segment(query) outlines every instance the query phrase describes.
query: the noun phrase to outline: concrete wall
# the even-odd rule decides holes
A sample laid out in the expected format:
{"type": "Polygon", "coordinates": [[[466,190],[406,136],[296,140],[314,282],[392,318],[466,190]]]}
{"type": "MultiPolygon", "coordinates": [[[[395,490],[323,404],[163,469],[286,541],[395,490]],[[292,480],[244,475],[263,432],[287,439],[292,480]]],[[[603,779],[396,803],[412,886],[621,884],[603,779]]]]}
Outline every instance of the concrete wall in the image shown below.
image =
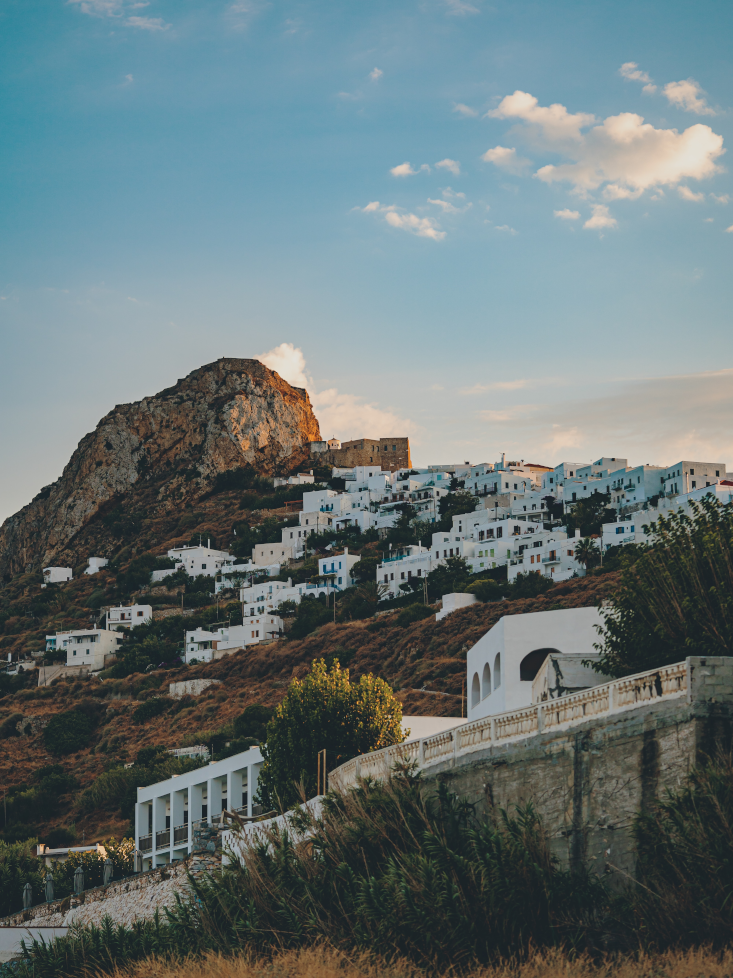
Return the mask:
{"type": "Polygon", "coordinates": [[[476,805],[478,813],[532,803],[544,823],[553,850],[564,865],[578,866],[584,863],[600,874],[609,866],[633,875],[635,869],[631,828],[634,816],[650,807],[666,790],[680,787],[694,765],[714,756],[719,748],[729,752],[733,738],[733,657],[689,658],[688,696],[655,702],[584,723],[559,732],[540,733],[522,741],[485,748],[424,769],[425,779],[445,781],[452,790],[476,805]]]}

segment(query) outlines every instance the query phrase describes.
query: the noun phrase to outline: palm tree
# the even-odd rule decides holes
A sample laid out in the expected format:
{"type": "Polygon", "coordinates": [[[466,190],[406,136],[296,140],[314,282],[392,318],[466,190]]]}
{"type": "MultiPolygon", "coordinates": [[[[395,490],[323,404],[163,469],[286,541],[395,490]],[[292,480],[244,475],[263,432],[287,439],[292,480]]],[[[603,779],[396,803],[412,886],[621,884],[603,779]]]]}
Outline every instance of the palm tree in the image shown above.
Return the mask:
{"type": "Polygon", "coordinates": [[[590,566],[598,562],[600,558],[600,549],[592,538],[588,537],[580,540],[576,543],[574,552],[575,560],[585,566],[586,573],[590,566]]]}

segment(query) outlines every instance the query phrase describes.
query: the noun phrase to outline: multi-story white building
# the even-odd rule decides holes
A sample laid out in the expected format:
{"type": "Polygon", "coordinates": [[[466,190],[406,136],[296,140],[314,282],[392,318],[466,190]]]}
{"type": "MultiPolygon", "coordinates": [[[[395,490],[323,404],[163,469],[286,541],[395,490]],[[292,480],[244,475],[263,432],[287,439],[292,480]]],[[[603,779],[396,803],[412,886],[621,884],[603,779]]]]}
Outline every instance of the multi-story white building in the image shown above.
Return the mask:
{"type": "Polygon", "coordinates": [[[236,558],[227,552],[215,550],[208,546],[196,545],[178,547],[170,549],[167,555],[176,564],[174,569],[157,570],[152,572],[151,577],[152,582],[161,580],[182,569],[191,577],[196,577],[202,575],[215,577],[217,574],[226,573],[232,569],[236,558]]]}
{"type": "Polygon", "coordinates": [[[240,589],[240,600],[242,601],[243,617],[245,624],[253,617],[275,611],[285,602],[292,601],[297,605],[305,597],[318,597],[322,594],[328,596],[335,590],[331,583],[302,583],[294,585],[289,578],[287,582],[277,581],[264,581],[246,585],[240,589]]]}
{"type": "Polygon", "coordinates": [[[475,720],[532,705],[532,683],[549,654],[576,655],[580,657],[593,658],[598,637],[597,626],[602,624],[602,617],[597,607],[568,609],[504,616],[467,652],[467,688],[469,692],[468,721],[475,720]]]}
{"type": "Polygon", "coordinates": [[[728,478],[726,471],[726,464],[722,462],[699,462],[687,460],[682,460],[662,470],[660,491],[666,496],[675,495],[683,495],[702,488],[706,488],[720,481],[728,478]]]}
{"type": "Polygon", "coordinates": [[[146,870],[185,858],[193,849],[193,830],[197,825],[217,821],[224,809],[247,817],[259,813],[254,801],[257,790],[257,782],[263,759],[259,747],[253,747],[246,751],[152,785],[138,788],[135,810],[135,846],[143,853],[143,869],[146,870]]]}
{"type": "Polygon", "coordinates": [[[111,630],[116,630],[120,628],[133,628],[139,625],[149,623],[153,618],[152,606],[139,604],[134,604],[130,606],[121,606],[109,608],[107,612],[107,628],[111,630]]]}
{"type": "Polygon", "coordinates": [[[273,482],[274,488],[286,486],[297,486],[309,484],[313,484],[315,481],[312,471],[308,473],[300,473],[284,478],[280,478],[274,477],[273,482]]]}
{"type": "Polygon", "coordinates": [[[101,671],[105,666],[105,656],[114,655],[124,639],[114,630],[96,629],[84,629],[61,632],[46,636],[46,651],[59,651],[63,650],[66,654],[66,666],[88,666],[91,671],[101,671]]]}
{"type": "Polygon", "coordinates": [[[199,662],[210,662],[240,649],[279,637],[283,632],[283,622],[278,616],[271,614],[260,614],[254,617],[248,617],[240,626],[224,626],[211,631],[201,628],[186,632],[185,658],[187,663],[195,659],[199,662]]]}
{"type": "Polygon", "coordinates": [[[344,548],[343,554],[333,554],[319,559],[319,578],[327,579],[334,590],[342,590],[354,586],[355,580],[352,575],[353,568],[361,559],[359,555],[349,554],[348,548],[344,548]]]}
{"type": "Polygon", "coordinates": [[[575,547],[580,536],[580,531],[576,529],[576,538],[568,540],[565,531],[548,531],[538,534],[537,538],[530,542],[518,544],[512,557],[508,560],[507,577],[509,582],[514,581],[519,574],[538,573],[557,582],[567,580],[575,575],[582,576],[585,571],[584,566],[575,560],[575,547]]]}
{"type": "Polygon", "coordinates": [[[393,598],[401,595],[400,585],[410,583],[413,579],[420,579],[427,576],[436,564],[433,560],[432,552],[427,548],[416,545],[408,545],[396,549],[376,567],[376,584],[386,586],[387,590],[382,596],[382,600],[393,598]]]}

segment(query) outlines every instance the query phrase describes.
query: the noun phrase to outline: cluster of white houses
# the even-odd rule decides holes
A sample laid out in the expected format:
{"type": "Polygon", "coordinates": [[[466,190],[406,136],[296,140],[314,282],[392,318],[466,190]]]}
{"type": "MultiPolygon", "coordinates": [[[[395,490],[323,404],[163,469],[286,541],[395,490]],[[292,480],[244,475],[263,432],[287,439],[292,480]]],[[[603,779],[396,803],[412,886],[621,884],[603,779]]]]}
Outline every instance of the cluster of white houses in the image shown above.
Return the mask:
{"type": "MultiPolygon", "coordinates": [[[[575,554],[580,532],[569,538],[561,516],[595,493],[608,494],[608,505],[618,512],[615,522],[603,525],[600,549],[647,540],[644,527],[665,514],[712,494],[723,503],[733,502],[733,476],[722,462],[680,461],[670,466],[629,466],[627,458],[603,457],[590,464],[565,461],[553,467],[502,459],[494,463],[433,466],[389,471],[373,464],[333,469],[332,477],[342,480],[344,490],[315,488],[305,492],[297,524],[283,528],[279,542],[257,544],[246,563],[208,543],[169,549],[170,569],[154,571],[150,579],[156,583],[181,570],[191,577],[206,576],[212,578],[212,593],[239,586],[243,617],[242,626],[221,625],[186,631],[184,651],[186,662],[202,662],[279,637],[284,626],[278,611],[283,604],[341,592],[355,584],[354,568],[360,558],[347,550],[319,558],[317,580],[300,584],[274,579],[290,563],[307,555],[309,537],[324,531],[358,527],[361,531],[374,530],[383,538],[408,506],[426,530],[418,544],[385,549],[375,572],[381,599],[393,598],[410,589],[417,590],[430,572],[455,557],[463,559],[473,573],[506,566],[509,581],[522,573],[534,572],[560,582],[584,571],[575,554]],[[433,525],[440,520],[440,500],[458,484],[475,497],[475,509],[453,517],[450,530],[435,532],[433,525]]],[[[117,631],[152,620],[152,608],[146,604],[108,609],[106,627],[47,635],[47,650],[65,649],[67,666],[83,665],[94,671],[103,668],[122,640],[117,631]]],[[[44,585],[71,580],[71,568],[44,568],[44,585]]],[[[307,486],[313,482],[313,475],[298,475],[276,483],[307,486]]],[[[85,573],[94,574],[108,563],[104,558],[90,557],[85,573]]]]}

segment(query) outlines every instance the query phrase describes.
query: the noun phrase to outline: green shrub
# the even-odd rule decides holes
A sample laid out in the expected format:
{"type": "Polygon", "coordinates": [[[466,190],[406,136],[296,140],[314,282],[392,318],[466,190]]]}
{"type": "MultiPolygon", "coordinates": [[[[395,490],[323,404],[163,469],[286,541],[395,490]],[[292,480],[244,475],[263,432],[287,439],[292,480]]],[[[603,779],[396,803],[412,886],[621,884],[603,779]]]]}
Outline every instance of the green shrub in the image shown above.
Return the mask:
{"type": "Polygon", "coordinates": [[[274,713],[273,708],[258,704],[251,704],[233,721],[233,730],[236,737],[241,738],[253,738],[260,742],[266,740],[266,728],[274,713]]]}
{"type": "Polygon", "coordinates": [[[400,611],[397,617],[397,625],[400,627],[406,627],[415,622],[429,618],[435,617],[435,610],[418,602],[408,605],[408,606],[400,611]]]}
{"type": "Polygon", "coordinates": [[[46,748],[52,753],[58,756],[72,754],[77,752],[88,745],[95,727],[94,721],[85,713],[77,709],[54,715],[43,731],[43,738],[46,748]]]}
{"type": "Polygon", "coordinates": [[[143,724],[149,720],[161,715],[169,709],[174,704],[170,697],[154,697],[147,700],[134,710],[132,714],[132,719],[135,724],[143,724]]]}

